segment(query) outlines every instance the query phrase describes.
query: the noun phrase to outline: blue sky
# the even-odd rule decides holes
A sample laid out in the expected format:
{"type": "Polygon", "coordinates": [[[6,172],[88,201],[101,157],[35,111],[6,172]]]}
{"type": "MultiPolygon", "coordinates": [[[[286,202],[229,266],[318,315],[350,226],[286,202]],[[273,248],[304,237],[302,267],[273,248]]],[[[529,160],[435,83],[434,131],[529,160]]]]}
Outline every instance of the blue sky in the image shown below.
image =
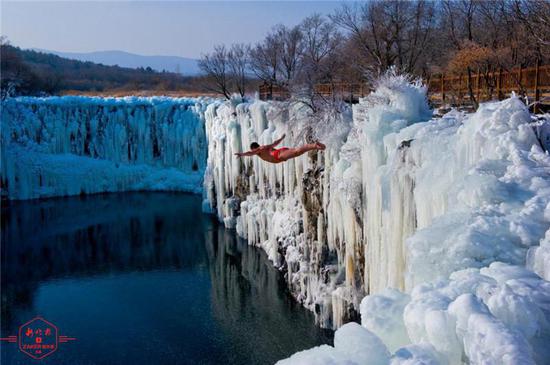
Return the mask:
{"type": "Polygon", "coordinates": [[[94,1],[90,2],[76,1],[11,1],[1,0],[1,34],[7,36],[11,44],[25,48],[37,48],[69,52],[86,52],[104,50],[119,50],[146,55],[172,55],[198,58],[201,54],[209,51],[216,43],[255,42],[263,38],[272,26],[279,23],[290,25],[298,24],[305,17],[314,13],[329,14],[341,5],[341,1],[160,1],[94,1]]]}

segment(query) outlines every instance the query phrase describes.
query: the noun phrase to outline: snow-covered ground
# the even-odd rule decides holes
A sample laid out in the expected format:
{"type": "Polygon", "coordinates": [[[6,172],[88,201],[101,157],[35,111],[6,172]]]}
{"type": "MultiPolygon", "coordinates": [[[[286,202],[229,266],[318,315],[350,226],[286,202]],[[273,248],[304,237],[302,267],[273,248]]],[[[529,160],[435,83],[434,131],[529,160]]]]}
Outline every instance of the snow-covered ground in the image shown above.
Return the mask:
{"type": "Polygon", "coordinates": [[[9,99],[2,102],[1,124],[2,170],[2,193],[10,199],[24,199],[105,192],[136,190],[163,190],[186,191],[200,193],[206,160],[206,140],[204,130],[204,109],[209,99],[139,98],[68,97],[24,98],[9,99]]]}
{"type": "Polygon", "coordinates": [[[205,180],[206,207],[251,243],[263,248],[275,265],[286,271],[288,284],[294,297],[315,313],[321,325],[338,328],[334,347],[324,346],[296,354],[281,364],[545,364],[550,358],[550,284],[547,280],[550,267],[550,158],[540,144],[547,141],[548,124],[538,127],[519,98],[483,104],[473,115],[454,111],[434,119],[426,101],[426,88],[401,76],[389,75],[381,79],[375,92],[353,107],[352,113],[326,113],[312,121],[307,109],[296,104],[235,101],[210,105],[205,113],[209,152],[205,180]],[[267,143],[286,133],[282,147],[304,143],[304,129],[329,144],[325,153],[313,153],[275,166],[254,158],[237,159],[233,153],[248,149],[251,142],[267,143]],[[362,326],[346,323],[360,311],[362,326]]]}
{"type": "Polygon", "coordinates": [[[297,300],[315,313],[320,325],[337,329],[334,346],[322,346],[295,354],[280,364],[547,364],[550,358],[550,157],[541,146],[550,146],[548,115],[536,122],[518,98],[484,104],[473,114],[452,111],[436,119],[427,104],[425,87],[404,77],[389,74],[381,79],[374,92],[351,109],[327,110],[313,116],[300,104],[234,100],[227,102],[204,99],[139,98],[110,99],[79,97],[10,99],[2,102],[2,194],[13,200],[86,193],[133,190],[175,190],[200,192],[204,175],[204,210],[215,212],[227,227],[266,251],[271,261],[285,273],[289,288],[297,300]],[[247,149],[251,142],[268,143],[286,133],[282,146],[294,146],[316,137],[328,145],[326,152],[314,152],[276,166],[254,158],[237,159],[233,154],[247,149]],[[362,324],[345,323],[355,319],[362,324]]]}

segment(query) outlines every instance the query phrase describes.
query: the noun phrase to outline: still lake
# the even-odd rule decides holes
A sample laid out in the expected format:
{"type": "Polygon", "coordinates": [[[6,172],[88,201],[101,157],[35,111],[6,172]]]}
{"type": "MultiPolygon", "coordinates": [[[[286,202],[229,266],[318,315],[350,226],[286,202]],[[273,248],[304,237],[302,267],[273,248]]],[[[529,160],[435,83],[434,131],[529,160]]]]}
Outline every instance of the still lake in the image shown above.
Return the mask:
{"type": "Polygon", "coordinates": [[[315,326],[313,315],[293,301],[287,290],[281,273],[272,266],[264,252],[237,238],[234,232],[224,229],[212,217],[201,212],[201,197],[187,194],[142,192],[98,195],[19,202],[2,202],[1,219],[1,336],[18,335],[19,326],[39,315],[56,325],[60,333],[77,339],[60,345],[57,351],[40,361],[34,360],[20,351],[16,343],[1,342],[1,364],[271,364],[298,351],[332,341],[332,332],[315,326]]]}

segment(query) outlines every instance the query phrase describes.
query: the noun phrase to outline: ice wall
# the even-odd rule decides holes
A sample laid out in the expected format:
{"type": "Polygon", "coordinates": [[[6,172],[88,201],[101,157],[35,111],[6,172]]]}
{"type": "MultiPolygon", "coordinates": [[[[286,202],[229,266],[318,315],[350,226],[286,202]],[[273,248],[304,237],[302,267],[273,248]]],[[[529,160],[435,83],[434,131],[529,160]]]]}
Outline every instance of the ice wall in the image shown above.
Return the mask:
{"type": "Polygon", "coordinates": [[[259,102],[211,104],[206,111],[206,127],[209,149],[205,189],[210,206],[229,227],[235,227],[240,235],[247,238],[250,244],[262,245],[275,265],[287,271],[288,283],[297,299],[316,313],[323,326],[336,327],[349,320],[356,318],[360,300],[366,293],[390,286],[403,288],[405,264],[403,240],[415,230],[415,214],[408,158],[402,161],[407,146],[399,146],[400,140],[391,137],[406,126],[430,119],[432,113],[427,105],[423,86],[399,77],[387,77],[372,95],[354,107],[354,111],[330,112],[312,116],[306,106],[259,102]],[[330,147],[323,153],[312,152],[308,155],[276,165],[266,163],[256,158],[237,159],[233,153],[247,149],[251,142],[268,143],[285,133],[287,137],[282,145],[291,146],[305,143],[304,134],[311,134],[323,140],[330,147]],[[395,167],[389,168],[385,163],[395,160],[395,167]]]}
{"type": "Polygon", "coordinates": [[[166,98],[162,97],[144,98],[106,98],[65,96],[67,97],[34,98],[24,97],[2,101],[1,125],[2,171],[2,194],[10,199],[20,199],[132,190],[167,190],[200,192],[206,161],[206,139],[204,131],[204,112],[208,99],[166,98]]]}
{"type": "Polygon", "coordinates": [[[324,214],[319,214],[323,209],[330,175],[321,171],[323,156],[315,153],[275,165],[266,163],[255,158],[239,159],[233,154],[247,149],[251,142],[267,143],[286,132],[287,137],[283,144],[288,146],[303,142],[296,137],[297,131],[289,128],[289,118],[298,123],[305,117],[305,109],[298,107],[280,108],[276,105],[257,101],[253,103],[233,102],[210,104],[205,114],[208,143],[208,159],[205,177],[205,208],[214,211],[227,227],[236,228],[238,234],[247,239],[250,244],[261,246],[267,253],[274,265],[287,271],[288,284],[296,298],[307,307],[316,312],[324,325],[330,327],[332,293],[336,287],[336,280],[343,280],[343,273],[337,273],[346,258],[335,254],[342,251],[328,245],[338,244],[326,239],[324,214]]]}
{"type": "MultiPolygon", "coordinates": [[[[249,103],[229,102],[210,105],[205,113],[209,152],[205,178],[206,208],[214,210],[227,227],[233,227],[250,243],[264,248],[275,265],[284,270],[292,294],[315,314],[322,325],[335,328],[357,317],[360,309],[366,346],[376,346],[373,336],[383,342],[388,351],[367,363],[543,363],[546,355],[543,344],[549,341],[550,299],[549,284],[526,267],[547,279],[549,269],[548,238],[543,239],[550,225],[550,158],[542,147],[540,130],[522,102],[515,97],[499,102],[482,104],[474,114],[452,111],[440,118],[433,118],[427,104],[423,85],[392,74],[381,79],[375,92],[353,107],[352,113],[321,113],[312,117],[306,108],[293,104],[258,102],[249,103]],[[254,158],[237,159],[233,153],[248,149],[250,142],[268,143],[286,132],[285,147],[304,143],[309,132],[327,142],[329,148],[275,166],[254,158]]],[[[356,360],[341,355],[352,351],[344,346],[322,347],[289,359],[290,363],[366,363],[362,353],[356,360]]]]}
{"type": "Polygon", "coordinates": [[[159,98],[108,99],[79,97],[10,99],[2,103],[2,192],[11,200],[97,192],[135,190],[177,190],[200,192],[204,174],[204,209],[215,212],[222,221],[250,243],[264,248],[273,264],[285,272],[288,285],[294,297],[313,312],[322,326],[339,328],[334,347],[326,346],[301,353],[287,360],[292,363],[473,363],[542,363],[550,357],[545,346],[550,340],[550,223],[550,158],[542,147],[548,148],[548,116],[534,120],[518,97],[482,105],[473,115],[454,111],[434,119],[426,102],[424,86],[392,73],[379,81],[375,91],[351,109],[327,110],[313,114],[301,104],[159,98]],[[239,159],[233,154],[247,149],[252,140],[266,144],[286,133],[282,146],[297,146],[318,137],[329,146],[325,152],[314,152],[275,166],[254,158],[239,159]],[[342,324],[360,318],[362,327],[342,324]]]}

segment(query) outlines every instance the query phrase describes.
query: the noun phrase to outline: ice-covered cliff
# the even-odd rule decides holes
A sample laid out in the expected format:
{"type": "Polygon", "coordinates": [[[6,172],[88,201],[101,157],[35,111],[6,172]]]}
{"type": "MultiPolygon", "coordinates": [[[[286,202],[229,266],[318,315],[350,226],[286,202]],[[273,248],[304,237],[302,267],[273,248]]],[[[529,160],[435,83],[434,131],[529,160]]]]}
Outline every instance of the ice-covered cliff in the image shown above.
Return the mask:
{"type": "Polygon", "coordinates": [[[1,154],[2,192],[10,200],[124,190],[177,190],[200,192],[204,175],[204,209],[214,211],[222,221],[250,243],[264,248],[273,264],[283,270],[293,296],[315,314],[322,326],[337,328],[334,347],[324,346],[296,354],[284,363],[325,364],[442,364],[543,363],[549,358],[550,324],[550,156],[540,146],[550,144],[549,121],[535,121],[518,98],[484,104],[473,114],[452,111],[435,119],[427,104],[424,86],[392,74],[381,79],[374,92],[351,109],[329,110],[312,115],[307,107],[300,104],[160,98],[135,98],[111,99],[79,97],[9,99],[2,102],[1,154]],[[275,166],[255,158],[239,159],[233,154],[247,149],[251,142],[268,143],[286,133],[285,146],[294,146],[319,137],[329,148],[275,166]],[[343,323],[360,319],[362,325],[343,323]]]}
{"type": "Polygon", "coordinates": [[[335,347],[326,346],[295,355],[287,363],[319,364],[402,363],[542,363],[548,359],[544,344],[550,340],[550,284],[527,268],[546,278],[549,271],[548,230],[550,226],[550,158],[542,148],[528,111],[518,97],[482,105],[473,115],[454,111],[434,119],[426,102],[424,86],[392,74],[380,80],[375,92],[353,107],[352,113],[323,113],[313,119],[306,108],[295,104],[255,102],[211,104],[205,114],[209,152],[205,180],[206,208],[214,210],[222,221],[251,243],[263,247],[275,265],[286,271],[288,286],[295,297],[314,312],[322,325],[336,328],[361,314],[362,327],[345,326],[336,332],[335,347]],[[286,133],[285,146],[305,143],[304,136],[316,136],[328,144],[328,148],[275,166],[254,158],[237,159],[233,153],[247,150],[252,140],[265,144],[286,133]]]}
{"type": "Polygon", "coordinates": [[[1,143],[2,193],[10,199],[22,199],[90,193],[135,190],[172,190],[200,192],[206,161],[206,140],[204,130],[204,109],[208,99],[148,98],[108,98],[76,97],[22,98],[2,100],[1,127],[1,143]]]}

